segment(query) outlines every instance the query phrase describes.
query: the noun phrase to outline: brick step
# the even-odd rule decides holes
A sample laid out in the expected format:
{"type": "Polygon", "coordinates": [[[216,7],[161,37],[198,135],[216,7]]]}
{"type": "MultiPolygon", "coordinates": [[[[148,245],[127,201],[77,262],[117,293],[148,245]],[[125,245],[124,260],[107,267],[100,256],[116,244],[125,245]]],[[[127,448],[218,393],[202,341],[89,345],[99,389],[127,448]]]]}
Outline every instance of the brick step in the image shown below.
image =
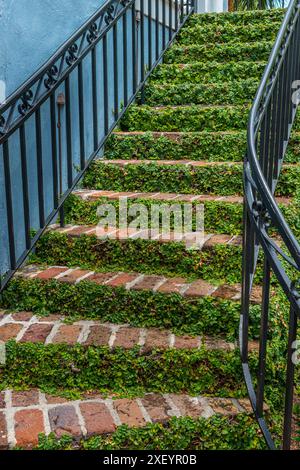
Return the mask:
{"type": "MultiPolygon", "coordinates": [[[[136,191],[143,192],[157,192],[201,195],[206,194],[222,196],[237,195],[243,194],[243,181],[242,177],[243,167],[242,162],[222,162],[179,160],[123,160],[119,159],[109,160],[102,159],[94,162],[86,173],[83,182],[83,186],[88,189],[128,192],[136,191]]],[[[276,190],[276,195],[287,197],[294,196],[297,190],[297,182],[300,176],[300,164],[285,164],[282,168],[279,183],[276,190]]]]}
{"type": "Polygon", "coordinates": [[[238,61],[267,61],[268,59],[274,43],[273,41],[261,41],[257,42],[249,43],[219,44],[214,44],[196,45],[198,44],[184,46],[175,44],[164,54],[164,63],[178,63],[176,64],[204,61],[216,61],[221,62],[237,60],[238,61]]]}
{"type": "Polygon", "coordinates": [[[148,84],[145,88],[145,103],[150,106],[167,105],[208,104],[212,102],[216,105],[231,104],[229,105],[243,104],[251,102],[255,95],[259,82],[252,78],[244,80],[237,80],[230,82],[224,82],[224,80],[219,82],[195,84],[189,80],[183,84],[175,84],[171,83],[165,84],[148,84]]]}
{"type": "Polygon", "coordinates": [[[210,23],[206,25],[195,25],[191,26],[187,25],[180,33],[175,43],[182,45],[205,44],[211,44],[240,43],[245,42],[249,43],[263,40],[268,41],[275,41],[276,37],[281,25],[281,19],[275,22],[273,18],[272,20],[266,20],[259,24],[231,24],[227,22],[226,24],[210,23]]]}
{"type": "MultiPolygon", "coordinates": [[[[213,350],[233,351],[238,347],[237,343],[229,342],[220,338],[205,336],[175,335],[170,330],[154,328],[138,328],[122,324],[102,323],[98,321],[91,321],[81,320],[70,324],[65,322],[67,318],[59,314],[54,314],[44,317],[39,317],[30,312],[18,312],[0,311],[0,341],[5,342],[12,340],[22,343],[63,344],[73,345],[80,344],[84,346],[105,346],[111,349],[122,348],[126,350],[139,346],[142,354],[146,354],[155,349],[174,349],[195,350],[203,348],[208,351],[213,350]]],[[[254,341],[251,344],[251,350],[258,350],[258,343],[254,341]]],[[[124,278],[125,273],[118,275],[124,278]]],[[[174,289],[175,283],[169,289],[174,289]]],[[[164,289],[168,290],[168,283],[164,289]]],[[[115,275],[116,283],[118,277],[115,275]]]]}
{"type": "MultiPolygon", "coordinates": [[[[241,131],[191,132],[144,132],[138,131],[124,132],[120,131],[113,134],[108,141],[105,148],[105,159],[127,159],[131,160],[135,159],[146,160],[189,160],[230,161],[243,162],[246,145],[246,130],[241,131]]],[[[300,133],[293,131],[285,157],[285,163],[299,163],[300,133]]]]}
{"type": "Polygon", "coordinates": [[[199,235],[195,232],[177,232],[171,231],[168,233],[163,233],[159,230],[155,229],[143,230],[128,227],[119,229],[116,227],[105,227],[78,225],[68,225],[64,227],[61,227],[57,224],[50,226],[48,230],[59,234],[64,234],[72,238],[78,238],[83,236],[94,237],[101,240],[139,240],[139,239],[152,241],[160,243],[180,242],[198,243],[198,249],[205,250],[213,249],[219,245],[242,247],[242,238],[236,235],[220,234],[210,234],[204,233],[202,237],[198,239],[199,235]]]}
{"type": "Polygon", "coordinates": [[[169,106],[161,106],[153,107],[145,105],[131,105],[120,122],[120,129],[124,131],[148,131],[187,132],[236,130],[245,131],[249,112],[249,105],[195,105],[169,106]]]}
{"type": "Polygon", "coordinates": [[[251,78],[255,81],[260,79],[266,66],[266,62],[258,61],[230,61],[226,62],[209,61],[205,62],[195,62],[188,64],[159,64],[149,79],[149,83],[164,83],[181,84],[189,82],[196,84],[221,82],[222,80],[226,82],[230,81],[250,79],[251,78]]]}
{"type": "MultiPolygon", "coordinates": [[[[55,281],[62,283],[77,285],[83,282],[89,282],[101,286],[106,286],[112,288],[123,288],[128,291],[150,291],[154,293],[167,294],[174,294],[186,298],[200,298],[208,296],[215,299],[222,299],[235,301],[239,301],[241,297],[241,287],[239,284],[231,285],[226,284],[214,285],[201,279],[198,279],[192,282],[184,278],[173,277],[169,278],[164,276],[143,274],[136,272],[97,272],[80,268],[70,268],[66,266],[61,266],[43,267],[39,265],[29,265],[19,272],[18,276],[22,277],[29,280],[55,281]]],[[[253,303],[261,304],[261,289],[258,285],[253,288],[251,300],[253,303]]]]}
{"type": "Polygon", "coordinates": [[[80,400],[70,400],[45,393],[37,389],[33,389],[25,391],[15,391],[8,389],[0,392],[0,448],[5,449],[17,446],[23,448],[32,448],[37,446],[40,434],[48,435],[53,432],[57,439],[67,434],[77,441],[82,438],[87,438],[92,436],[113,433],[120,425],[126,425],[130,428],[140,428],[153,423],[166,423],[173,417],[190,417],[194,419],[204,418],[208,420],[215,415],[225,416],[231,419],[240,414],[253,414],[249,399],[219,398],[178,394],[165,394],[149,393],[139,397],[130,399],[125,398],[105,397],[96,392],[85,394],[80,400]]]}
{"type": "Polygon", "coordinates": [[[187,25],[191,27],[194,26],[200,26],[205,27],[209,24],[218,25],[226,25],[230,24],[235,25],[260,25],[262,22],[271,20],[276,21],[280,21],[284,18],[285,9],[279,9],[257,10],[231,12],[196,14],[192,15],[189,19],[187,25]]]}
{"type": "MultiPolygon", "coordinates": [[[[106,191],[97,190],[81,189],[74,191],[73,194],[86,201],[96,201],[104,198],[110,200],[118,200],[121,198],[126,198],[130,200],[143,199],[143,200],[160,201],[185,202],[196,202],[200,203],[213,202],[222,202],[226,204],[243,204],[243,197],[238,195],[234,196],[199,195],[180,194],[172,193],[164,193],[156,192],[151,193],[128,192],[106,191]]],[[[276,200],[278,204],[285,205],[290,205],[293,199],[286,197],[278,197],[276,200]]]]}

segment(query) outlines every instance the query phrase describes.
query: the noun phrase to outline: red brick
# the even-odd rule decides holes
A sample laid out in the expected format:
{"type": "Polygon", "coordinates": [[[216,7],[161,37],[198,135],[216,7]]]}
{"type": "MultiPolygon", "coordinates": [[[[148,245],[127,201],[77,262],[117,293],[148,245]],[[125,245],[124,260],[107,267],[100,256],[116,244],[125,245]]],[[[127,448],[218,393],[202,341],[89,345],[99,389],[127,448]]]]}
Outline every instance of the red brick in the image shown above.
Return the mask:
{"type": "Polygon", "coordinates": [[[117,412],[122,423],[130,427],[140,427],[145,425],[146,423],[139,407],[135,400],[123,399],[119,399],[114,402],[114,406],[117,412]]]}
{"type": "Polygon", "coordinates": [[[90,327],[90,332],[88,337],[84,344],[84,345],[88,346],[92,345],[99,346],[107,346],[111,335],[111,328],[107,326],[101,325],[95,325],[90,327]]]}
{"type": "Polygon", "coordinates": [[[185,395],[178,395],[170,394],[170,398],[171,398],[173,402],[179,410],[182,416],[189,416],[193,418],[197,418],[201,416],[201,415],[204,410],[203,408],[196,399],[193,400],[189,397],[185,395]]]}
{"type": "Polygon", "coordinates": [[[59,329],[52,340],[52,344],[53,343],[73,344],[77,344],[78,337],[82,329],[82,326],[78,325],[61,325],[59,329]]]}
{"type": "Polygon", "coordinates": [[[124,286],[129,283],[133,282],[139,275],[140,274],[128,273],[120,273],[116,278],[112,279],[108,282],[107,281],[107,285],[114,287],[120,287],[124,286]]]}
{"type": "Polygon", "coordinates": [[[6,407],[5,398],[5,394],[4,392],[0,392],[0,409],[4,409],[6,407]]]}
{"type": "Polygon", "coordinates": [[[17,445],[23,447],[31,447],[38,444],[38,438],[39,434],[45,433],[44,426],[43,415],[42,411],[34,409],[28,409],[26,410],[18,411],[15,415],[15,433],[17,445]]]}
{"type": "Polygon", "coordinates": [[[46,339],[50,333],[53,327],[53,325],[45,324],[33,324],[27,329],[21,340],[21,342],[42,343],[44,343],[46,339]]]}
{"type": "Polygon", "coordinates": [[[209,248],[213,247],[218,244],[228,244],[228,243],[232,238],[232,236],[231,235],[227,235],[223,234],[225,235],[213,235],[209,240],[205,242],[204,247],[205,248],[209,248]]]}
{"type": "Polygon", "coordinates": [[[97,273],[88,278],[88,280],[97,284],[102,285],[106,284],[106,282],[112,279],[116,274],[117,273],[97,273]]]}
{"type": "Polygon", "coordinates": [[[144,348],[145,351],[150,351],[154,349],[167,349],[169,346],[169,342],[170,334],[168,331],[157,329],[150,329],[147,334],[145,343],[144,348]]]}
{"type": "Polygon", "coordinates": [[[90,271],[85,270],[81,270],[77,269],[79,270],[75,270],[68,274],[63,276],[59,279],[61,281],[59,282],[64,282],[73,284],[74,283],[79,279],[84,276],[88,274],[90,271]]]}
{"type": "Polygon", "coordinates": [[[24,322],[29,321],[32,317],[33,316],[32,312],[17,312],[12,314],[12,317],[14,321],[19,321],[24,322]]]}
{"type": "Polygon", "coordinates": [[[81,403],[80,408],[83,418],[84,418],[88,436],[100,434],[106,434],[114,432],[116,428],[112,417],[105,404],[101,403],[94,403],[81,403]]]}
{"type": "Polygon", "coordinates": [[[64,405],[53,408],[49,410],[49,417],[51,429],[55,434],[58,438],[64,435],[70,435],[76,437],[81,436],[81,431],[77,415],[74,407],[72,406],[64,405]]]}
{"type": "Polygon", "coordinates": [[[73,229],[69,232],[68,233],[69,236],[74,237],[79,237],[83,235],[91,236],[96,234],[96,228],[89,226],[81,226],[73,229]],[[94,229],[93,230],[93,231],[90,230],[94,229]],[[88,232],[90,233],[85,233],[88,232]]]}
{"type": "Polygon", "coordinates": [[[175,293],[180,293],[185,286],[187,286],[187,282],[185,279],[181,278],[171,278],[173,279],[168,279],[165,283],[160,286],[157,291],[160,292],[168,294],[175,293]]]}
{"type": "Polygon", "coordinates": [[[230,245],[237,246],[241,246],[243,242],[242,236],[236,236],[230,241],[230,245]]]}
{"type": "Polygon", "coordinates": [[[219,286],[212,294],[213,297],[216,297],[224,299],[231,299],[239,294],[240,294],[240,290],[238,286],[232,285],[221,285],[223,286],[219,286]]]}
{"type": "Polygon", "coordinates": [[[158,283],[164,280],[165,278],[161,276],[149,275],[148,277],[147,275],[131,288],[134,290],[152,290],[156,287],[158,283]]]}
{"type": "Polygon", "coordinates": [[[69,401],[65,398],[57,396],[46,394],[45,393],[45,397],[48,404],[54,404],[52,405],[59,404],[63,404],[68,402],[69,401]]]}
{"type": "Polygon", "coordinates": [[[226,342],[225,340],[206,337],[204,339],[204,345],[207,350],[222,350],[231,351],[235,348],[234,347],[233,343],[226,342]]]}
{"type": "Polygon", "coordinates": [[[7,448],[8,447],[7,430],[6,420],[5,416],[3,412],[0,412],[0,450],[3,450],[7,448]]]}
{"type": "Polygon", "coordinates": [[[209,405],[213,410],[215,413],[228,416],[233,416],[239,413],[239,410],[230,399],[222,398],[208,398],[207,400],[209,405]]]}
{"type": "Polygon", "coordinates": [[[38,321],[41,323],[49,323],[59,321],[63,319],[63,316],[59,314],[51,314],[47,316],[39,318],[38,321]]]}
{"type": "Polygon", "coordinates": [[[141,401],[151,419],[154,423],[167,421],[172,416],[170,407],[162,395],[158,394],[151,393],[144,396],[141,401]]]}
{"type": "Polygon", "coordinates": [[[0,327],[0,341],[6,342],[12,339],[16,338],[16,337],[23,327],[22,325],[18,324],[9,323],[1,326],[0,327]]]}
{"type": "Polygon", "coordinates": [[[117,335],[113,346],[116,347],[120,347],[126,349],[130,349],[137,345],[139,340],[141,330],[138,328],[122,327],[117,333],[117,335]]]}
{"type": "Polygon", "coordinates": [[[255,303],[259,303],[258,304],[262,302],[262,287],[260,286],[253,286],[250,297],[251,302],[255,303]]]}
{"type": "Polygon", "coordinates": [[[36,405],[40,404],[39,403],[39,395],[38,390],[28,390],[30,391],[16,392],[12,392],[12,406],[17,407],[26,407],[36,405]]]}
{"type": "Polygon", "coordinates": [[[175,348],[178,349],[191,349],[198,348],[199,346],[200,341],[199,338],[195,338],[190,336],[176,336],[175,343],[175,348]]]}
{"type": "Polygon", "coordinates": [[[49,268],[46,270],[40,273],[36,276],[36,278],[44,280],[52,279],[59,275],[68,270],[68,268],[64,267],[56,267],[52,268],[49,268]]]}
{"type": "Polygon", "coordinates": [[[214,289],[214,286],[203,280],[199,279],[191,284],[191,286],[185,291],[184,296],[191,297],[197,297],[210,296],[214,289]]]}

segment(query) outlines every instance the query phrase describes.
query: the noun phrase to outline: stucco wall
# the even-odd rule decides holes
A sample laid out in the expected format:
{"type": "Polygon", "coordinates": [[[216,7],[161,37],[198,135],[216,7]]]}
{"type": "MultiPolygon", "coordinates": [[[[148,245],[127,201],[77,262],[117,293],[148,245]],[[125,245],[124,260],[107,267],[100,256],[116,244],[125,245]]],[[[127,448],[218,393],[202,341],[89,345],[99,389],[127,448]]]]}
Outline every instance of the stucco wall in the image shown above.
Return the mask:
{"type": "Polygon", "coordinates": [[[13,91],[41,65],[45,62],[54,51],[89,17],[94,13],[97,8],[103,4],[106,0],[0,0],[0,80],[6,81],[6,90],[7,96],[13,91]]]}

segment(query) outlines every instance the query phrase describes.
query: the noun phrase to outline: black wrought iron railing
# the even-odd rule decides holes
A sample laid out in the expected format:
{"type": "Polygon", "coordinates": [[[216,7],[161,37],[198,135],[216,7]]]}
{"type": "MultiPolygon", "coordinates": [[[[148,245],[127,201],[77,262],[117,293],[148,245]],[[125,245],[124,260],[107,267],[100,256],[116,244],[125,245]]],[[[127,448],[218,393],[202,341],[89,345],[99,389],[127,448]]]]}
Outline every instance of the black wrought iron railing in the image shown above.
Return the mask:
{"type": "Polygon", "coordinates": [[[0,109],[0,253],[0,293],[27,257],[46,228],[60,211],[63,221],[63,204],[83,175],[94,158],[98,156],[109,135],[143,86],[154,67],[160,62],[165,51],[190,15],[194,12],[194,0],[109,0],[52,56],[50,60],[16,91],[0,109]]]}
{"type": "MultiPolygon", "coordinates": [[[[282,449],[290,449],[292,440],[294,391],[295,385],[295,353],[297,330],[297,322],[300,312],[300,286],[299,282],[300,260],[300,245],[286,221],[276,201],[276,190],[297,109],[299,96],[296,92],[299,88],[300,68],[300,0],[291,1],[266,68],[251,111],[248,130],[248,145],[244,169],[245,204],[244,227],[244,244],[242,310],[240,330],[240,344],[244,374],[250,397],[259,424],[270,449],[275,447],[275,439],[268,426],[268,420],[265,415],[264,406],[266,380],[271,380],[267,371],[268,360],[272,360],[272,342],[270,322],[274,315],[271,306],[271,298],[283,289],[286,306],[283,299],[279,309],[283,317],[287,306],[288,333],[284,339],[284,330],[282,336],[286,344],[282,354],[287,365],[282,396],[283,411],[282,442],[282,449]],[[251,321],[250,299],[259,263],[263,268],[263,276],[259,281],[262,286],[262,297],[259,358],[257,370],[252,369],[249,359],[249,325],[251,321]]],[[[274,363],[274,368],[281,368],[280,364],[274,363]]]]}

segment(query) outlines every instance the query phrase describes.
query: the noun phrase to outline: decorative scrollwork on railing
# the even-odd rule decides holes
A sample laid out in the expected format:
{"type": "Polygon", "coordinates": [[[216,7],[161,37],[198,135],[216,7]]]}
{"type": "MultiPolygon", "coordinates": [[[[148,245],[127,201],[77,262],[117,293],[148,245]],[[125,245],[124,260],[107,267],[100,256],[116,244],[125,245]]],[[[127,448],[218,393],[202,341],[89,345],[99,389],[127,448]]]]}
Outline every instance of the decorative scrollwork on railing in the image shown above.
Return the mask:
{"type": "Polygon", "coordinates": [[[104,20],[107,26],[111,25],[110,24],[114,19],[115,6],[113,5],[111,5],[107,10],[107,12],[105,16],[104,20]]]}
{"type": "Polygon", "coordinates": [[[29,109],[31,109],[32,105],[31,102],[33,98],[33,93],[31,90],[27,90],[21,97],[21,102],[18,106],[18,110],[21,115],[24,116],[25,116],[29,109]]]}
{"type": "Polygon", "coordinates": [[[97,23],[95,22],[90,26],[89,31],[87,35],[87,40],[89,44],[92,44],[97,38],[98,34],[98,30],[97,23]]]}
{"type": "Polygon", "coordinates": [[[5,116],[0,115],[0,135],[4,135],[4,129],[6,122],[5,118],[3,117],[5,116]]]}
{"type": "Polygon", "coordinates": [[[68,66],[71,66],[77,59],[77,55],[76,55],[78,51],[78,47],[76,43],[74,43],[69,47],[67,52],[66,59],[65,59],[68,66]]]}
{"type": "Polygon", "coordinates": [[[44,84],[47,90],[49,90],[56,84],[58,76],[58,69],[56,65],[52,65],[48,71],[46,73],[47,77],[44,80],[44,84]]]}

